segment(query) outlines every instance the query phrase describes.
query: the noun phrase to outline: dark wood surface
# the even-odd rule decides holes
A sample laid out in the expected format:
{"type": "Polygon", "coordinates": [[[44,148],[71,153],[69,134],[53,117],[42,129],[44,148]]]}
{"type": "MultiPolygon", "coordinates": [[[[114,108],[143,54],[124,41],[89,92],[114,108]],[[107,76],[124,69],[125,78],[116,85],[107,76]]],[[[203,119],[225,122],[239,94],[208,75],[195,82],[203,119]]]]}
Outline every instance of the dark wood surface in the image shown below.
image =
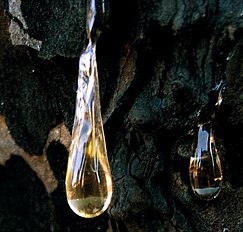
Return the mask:
{"type": "Polygon", "coordinates": [[[110,208],[101,216],[94,219],[84,219],[75,215],[67,205],[64,184],[71,130],[74,116],[79,57],[86,44],[85,19],[85,1],[71,0],[67,1],[45,0],[41,1],[23,0],[0,0],[0,231],[5,232],[73,231],[90,232],[144,232],[181,231],[191,232],[230,231],[239,232],[243,231],[243,157],[242,153],[243,87],[242,77],[243,73],[243,2],[239,0],[208,1],[171,0],[105,1],[106,12],[101,15],[101,1],[97,2],[98,12],[95,28],[101,33],[97,42],[97,57],[100,86],[101,106],[108,152],[114,183],[114,192],[110,208]],[[190,186],[188,170],[191,144],[195,135],[195,122],[198,112],[208,101],[209,92],[221,78],[226,84],[223,102],[216,118],[215,135],[223,170],[224,180],[222,190],[215,200],[208,202],[201,201],[194,196],[190,186]]]}

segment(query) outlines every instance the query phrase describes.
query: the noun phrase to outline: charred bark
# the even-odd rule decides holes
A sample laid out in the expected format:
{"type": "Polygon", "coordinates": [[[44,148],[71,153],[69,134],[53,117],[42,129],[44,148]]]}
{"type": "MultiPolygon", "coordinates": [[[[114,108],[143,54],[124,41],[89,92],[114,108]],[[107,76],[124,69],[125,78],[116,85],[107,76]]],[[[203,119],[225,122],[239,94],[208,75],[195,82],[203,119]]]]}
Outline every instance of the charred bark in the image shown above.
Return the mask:
{"type": "Polygon", "coordinates": [[[111,206],[101,217],[85,220],[75,215],[69,208],[66,201],[64,184],[71,129],[73,123],[77,82],[79,56],[86,45],[85,18],[86,12],[85,1],[58,1],[6,0],[0,2],[0,181],[0,231],[110,231],[114,232],[193,231],[228,231],[241,232],[243,228],[243,219],[241,215],[243,208],[243,161],[241,145],[243,124],[242,96],[243,54],[243,1],[212,1],[167,0],[105,1],[105,13],[101,13],[102,1],[97,2],[98,14],[95,27],[100,34],[97,43],[97,57],[101,96],[101,106],[108,152],[114,183],[114,192],[111,206]],[[195,134],[195,122],[198,112],[209,100],[208,96],[210,91],[221,79],[225,81],[224,99],[217,117],[215,131],[223,169],[224,180],[222,190],[215,200],[204,203],[193,195],[188,173],[191,142],[195,134]]]}

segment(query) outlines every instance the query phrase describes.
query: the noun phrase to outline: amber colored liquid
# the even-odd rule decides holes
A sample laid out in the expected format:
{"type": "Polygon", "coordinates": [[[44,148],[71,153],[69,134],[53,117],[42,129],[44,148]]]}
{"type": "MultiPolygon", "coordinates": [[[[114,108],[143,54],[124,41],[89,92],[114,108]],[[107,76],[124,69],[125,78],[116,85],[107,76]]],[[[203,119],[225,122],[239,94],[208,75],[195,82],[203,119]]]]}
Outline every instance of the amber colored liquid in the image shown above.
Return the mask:
{"type": "Polygon", "coordinates": [[[109,169],[106,164],[107,160],[103,156],[104,160],[98,160],[97,167],[93,165],[94,161],[93,157],[86,157],[83,166],[83,170],[80,169],[78,179],[74,180],[74,167],[70,167],[67,172],[66,179],[66,190],[67,198],[70,208],[78,215],[86,218],[90,218],[98,216],[106,210],[110,204],[113,190],[112,185],[112,180],[111,175],[109,169]]]}
{"type": "Polygon", "coordinates": [[[190,161],[190,165],[189,172],[192,189],[195,194],[196,195],[201,199],[206,200],[210,200],[216,197],[219,193],[221,189],[222,179],[222,173],[219,159],[214,160],[210,155],[206,154],[205,154],[200,158],[191,157],[190,161]]]}
{"type": "Polygon", "coordinates": [[[197,141],[197,146],[195,147],[194,156],[190,158],[189,175],[192,189],[195,195],[201,199],[205,200],[209,200],[213,199],[217,197],[221,189],[222,181],[223,177],[222,172],[220,161],[216,147],[212,130],[211,124],[200,124],[199,127],[197,141]]]}
{"type": "Polygon", "coordinates": [[[81,54],[79,62],[79,70],[78,85],[76,103],[76,108],[70,150],[66,175],[66,194],[69,205],[74,212],[78,215],[86,218],[90,218],[98,216],[106,210],[110,204],[113,191],[112,177],[108,160],[100,108],[98,73],[96,59],[96,45],[91,39],[91,31],[94,21],[95,11],[95,2],[91,1],[88,9],[87,20],[87,31],[89,42],[84,52],[81,54]]]}
{"type": "MultiPolygon", "coordinates": [[[[98,216],[105,211],[102,208],[106,206],[105,201],[107,200],[101,197],[87,197],[87,198],[71,200],[68,200],[68,203],[70,207],[77,215],[87,218],[92,218],[98,216]]],[[[109,205],[109,202],[108,203],[109,205]]]]}
{"type": "MultiPolygon", "coordinates": [[[[113,186],[111,173],[105,146],[104,138],[101,133],[95,137],[93,133],[86,137],[89,138],[83,143],[78,140],[78,146],[76,150],[72,145],[70,151],[67,170],[66,177],[66,190],[67,200],[71,209],[78,215],[86,218],[90,218],[98,216],[106,210],[110,204],[113,191],[113,186]]],[[[85,134],[82,135],[85,137],[85,134]]]]}

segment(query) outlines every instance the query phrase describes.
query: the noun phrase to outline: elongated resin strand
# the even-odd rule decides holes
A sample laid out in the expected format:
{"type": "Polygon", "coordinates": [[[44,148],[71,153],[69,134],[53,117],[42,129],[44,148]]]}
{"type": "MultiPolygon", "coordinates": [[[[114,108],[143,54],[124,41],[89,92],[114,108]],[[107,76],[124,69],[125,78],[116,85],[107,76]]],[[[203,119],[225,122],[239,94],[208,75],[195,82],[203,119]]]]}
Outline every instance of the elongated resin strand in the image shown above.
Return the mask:
{"type": "Polygon", "coordinates": [[[112,178],[109,164],[107,154],[100,109],[97,69],[95,53],[95,46],[90,44],[80,58],[80,67],[78,83],[75,118],[72,134],[72,141],[70,149],[66,179],[66,190],[68,203],[73,211],[80,216],[89,218],[97,216],[106,210],[110,203],[113,189],[112,184],[112,178]]]}
{"type": "Polygon", "coordinates": [[[106,145],[101,114],[100,105],[98,75],[96,59],[96,44],[91,39],[91,32],[94,21],[94,17],[96,13],[95,6],[95,1],[91,0],[89,6],[87,17],[87,35],[89,42],[87,47],[80,57],[79,68],[78,85],[74,123],[72,133],[72,139],[71,143],[66,176],[66,194],[68,203],[71,209],[78,215],[86,218],[90,218],[98,216],[104,212],[110,204],[113,191],[113,186],[111,173],[106,149],[106,145]]]}

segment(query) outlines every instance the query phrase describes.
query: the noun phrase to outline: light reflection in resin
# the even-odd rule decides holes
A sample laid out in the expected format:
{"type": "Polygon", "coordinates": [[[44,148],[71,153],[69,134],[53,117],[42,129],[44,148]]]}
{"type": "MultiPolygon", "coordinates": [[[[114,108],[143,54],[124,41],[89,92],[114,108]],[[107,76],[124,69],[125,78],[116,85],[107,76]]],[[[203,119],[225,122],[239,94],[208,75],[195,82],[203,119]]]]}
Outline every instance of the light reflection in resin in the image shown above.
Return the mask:
{"type": "Polygon", "coordinates": [[[95,4],[94,0],[91,0],[87,18],[87,31],[89,42],[87,47],[80,57],[79,68],[78,85],[74,123],[72,133],[72,138],[69,155],[66,177],[66,194],[68,203],[71,209],[78,215],[87,218],[92,218],[100,215],[107,209],[111,201],[113,190],[113,186],[111,172],[108,159],[101,115],[100,105],[98,76],[96,58],[96,44],[91,42],[91,30],[94,22],[95,8],[95,4]]]}
{"type": "Polygon", "coordinates": [[[194,152],[194,156],[191,157],[190,160],[189,172],[192,189],[196,196],[204,200],[211,200],[217,197],[221,189],[222,181],[223,178],[221,165],[217,149],[216,149],[214,137],[211,125],[211,123],[206,124],[201,124],[199,125],[197,141],[197,145],[194,152]]]}

